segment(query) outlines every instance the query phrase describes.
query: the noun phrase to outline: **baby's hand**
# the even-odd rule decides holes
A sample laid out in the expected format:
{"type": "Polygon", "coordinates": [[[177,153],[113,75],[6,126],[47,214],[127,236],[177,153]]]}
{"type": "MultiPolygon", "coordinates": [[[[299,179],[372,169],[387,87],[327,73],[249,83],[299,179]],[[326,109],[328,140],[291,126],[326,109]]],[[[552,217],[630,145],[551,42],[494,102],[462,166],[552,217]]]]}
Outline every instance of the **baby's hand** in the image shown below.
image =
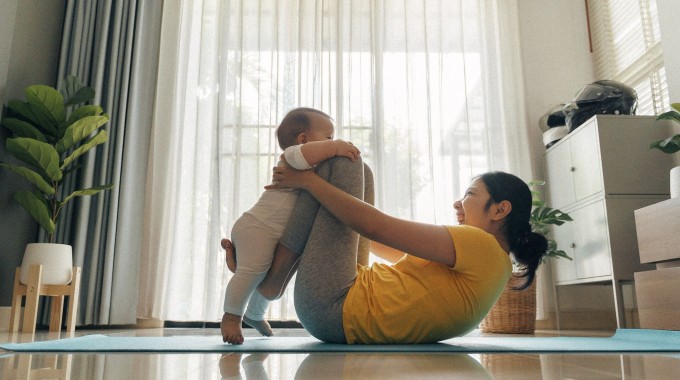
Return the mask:
{"type": "Polygon", "coordinates": [[[358,148],[355,147],[351,142],[338,139],[333,141],[336,148],[336,152],[335,156],[341,157],[347,157],[354,161],[359,157],[361,153],[358,148]]]}

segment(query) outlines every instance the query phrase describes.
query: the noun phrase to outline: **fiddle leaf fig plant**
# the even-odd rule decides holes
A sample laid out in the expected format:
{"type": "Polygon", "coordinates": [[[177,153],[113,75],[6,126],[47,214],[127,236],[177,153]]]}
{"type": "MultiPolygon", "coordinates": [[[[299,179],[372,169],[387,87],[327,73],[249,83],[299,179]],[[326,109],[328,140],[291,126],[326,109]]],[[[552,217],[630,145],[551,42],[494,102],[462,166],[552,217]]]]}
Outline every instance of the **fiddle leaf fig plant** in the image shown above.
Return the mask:
{"type": "MultiPolygon", "coordinates": [[[[650,144],[650,149],[658,149],[667,154],[672,154],[680,151],[680,134],[676,134],[666,139],[657,141],[650,144]]],[[[655,120],[671,120],[680,123],[680,103],[671,103],[671,110],[661,114],[655,120]]]]}
{"type": "Polygon", "coordinates": [[[564,258],[569,260],[573,260],[565,251],[558,249],[556,241],[549,238],[550,228],[551,225],[560,226],[566,222],[574,220],[568,214],[558,209],[551,208],[547,206],[545,201],[542,200],[541,193],[536,187],[545,185],[545,181],[536,181],[530,181],[529,185],[531,188],[533,208],[530,217],[530,223],[532,227],[532,231],[543,235],[548,241],[548,249],[544,257],[564,258]]]}
{"type": "Polygon", "coordinates": [[[108,140],[108,133],[102,128],[110,119],[100,106],[82,104],[93,99],[95,95],[94,89],[83,85],[75,76],[68,76],[65,80],[61,92],[51,86],[39,85],[28,86],[24,91],[26,100],[10,100],[7,105],[7,117],[3,118],[0,124],[11,132],[6,141],[6,150],[24,165],[0,162],[0,167],[21,176],[34,186],[33,191],[19,191],[13,197],[38,223],[47,232],[50,242],[53,242],[58,218],[63,206],[74,197],[92,195],[111,188],[113,183],[74,191],[69,194],[63,194],[62,184],[68,176],[76,171],[84,154],[108,140]]]}

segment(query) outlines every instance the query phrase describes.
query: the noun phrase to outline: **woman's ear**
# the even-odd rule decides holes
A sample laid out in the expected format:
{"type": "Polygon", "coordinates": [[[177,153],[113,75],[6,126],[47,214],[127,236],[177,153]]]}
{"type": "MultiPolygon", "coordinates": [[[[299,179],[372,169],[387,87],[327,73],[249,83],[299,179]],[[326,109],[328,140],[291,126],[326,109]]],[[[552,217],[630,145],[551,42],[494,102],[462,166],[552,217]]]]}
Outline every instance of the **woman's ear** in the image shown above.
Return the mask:
{"type": "Polygon", "coordinates": [[[305,134],[307,133],[301,133],[297,136],[296,141],[297,145],[304,144],[308,142],[308,136],[305,134]]]}
{"type": "Polygon", "coordinates": [[[493,205],[493,209],[492,218],[494,220],[501,220],[507,216],[508,216],[512,209],[512,205],[508,200],[504,200],[500,202],[493,205]]]}

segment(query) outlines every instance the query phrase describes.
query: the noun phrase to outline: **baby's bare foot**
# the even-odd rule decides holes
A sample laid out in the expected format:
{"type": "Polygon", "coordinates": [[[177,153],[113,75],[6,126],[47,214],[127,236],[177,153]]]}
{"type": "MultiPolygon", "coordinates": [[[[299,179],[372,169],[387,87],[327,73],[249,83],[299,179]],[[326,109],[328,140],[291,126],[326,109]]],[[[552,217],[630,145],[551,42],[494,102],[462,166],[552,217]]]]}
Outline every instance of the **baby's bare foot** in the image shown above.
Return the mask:
{"type": "Polygon", "coordinates": [[[221,356],[219,363],[220,373],[223,378],[235,377],[240,375],[240,366],[242,355],[241,353],[229,353],[221,356]]]}
{"type": "Polygon", "coordinates": [[[226,261],[227,267],[231,273],[235,273],[237,266],[235,251],[233,244],[230,240],[226,239],[222,239],[221,244],[222,248],[226,250],[226,261]]]}
{"type": "Polygon", "coordinates": [[[251,319],[245,316],[243,318],[243,322],[244,322],[248,325],[254,328],[264,336],[272,336],[273,332],[270,325],[266,320],[262,320],[260,321],[251,319]]]}
{"type": "Polygon", "coordinates": [[[222,336],[224,342],[231,344],[243,344],[244,340],[241,323],[241,317],[228,313],[224,313],[221,323],[220,327],[222,336]]]}

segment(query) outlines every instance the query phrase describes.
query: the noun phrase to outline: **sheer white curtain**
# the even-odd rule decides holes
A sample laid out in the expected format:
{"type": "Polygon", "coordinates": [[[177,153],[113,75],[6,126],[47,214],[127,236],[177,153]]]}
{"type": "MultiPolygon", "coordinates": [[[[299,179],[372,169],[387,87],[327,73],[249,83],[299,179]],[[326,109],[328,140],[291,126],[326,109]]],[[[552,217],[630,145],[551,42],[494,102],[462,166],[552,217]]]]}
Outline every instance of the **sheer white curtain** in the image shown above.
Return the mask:
{"type": "MultiPolygon", "coordinates": [[[[395,216],[442,224],[455,223],[452,206],[474,175],[490,170],[506,170],[532,180],[524,108],[515,1],[389,0],[286,0],[211,0],[195,1],[165,0],[160,67],[147,197],[139,317],[169,320],[219,320],[227,278],[219,240],[228,234],[235,219],[252,206],[270,179],[270,171],[280,153],[273,132],[286,111],[299,106],[317,107],[335,117],[337,137],[353,141],[376,174],[376,206],[395,216]]],[[[291,294],[271,306],[271,319],[295,319],[291,294]]]]}

